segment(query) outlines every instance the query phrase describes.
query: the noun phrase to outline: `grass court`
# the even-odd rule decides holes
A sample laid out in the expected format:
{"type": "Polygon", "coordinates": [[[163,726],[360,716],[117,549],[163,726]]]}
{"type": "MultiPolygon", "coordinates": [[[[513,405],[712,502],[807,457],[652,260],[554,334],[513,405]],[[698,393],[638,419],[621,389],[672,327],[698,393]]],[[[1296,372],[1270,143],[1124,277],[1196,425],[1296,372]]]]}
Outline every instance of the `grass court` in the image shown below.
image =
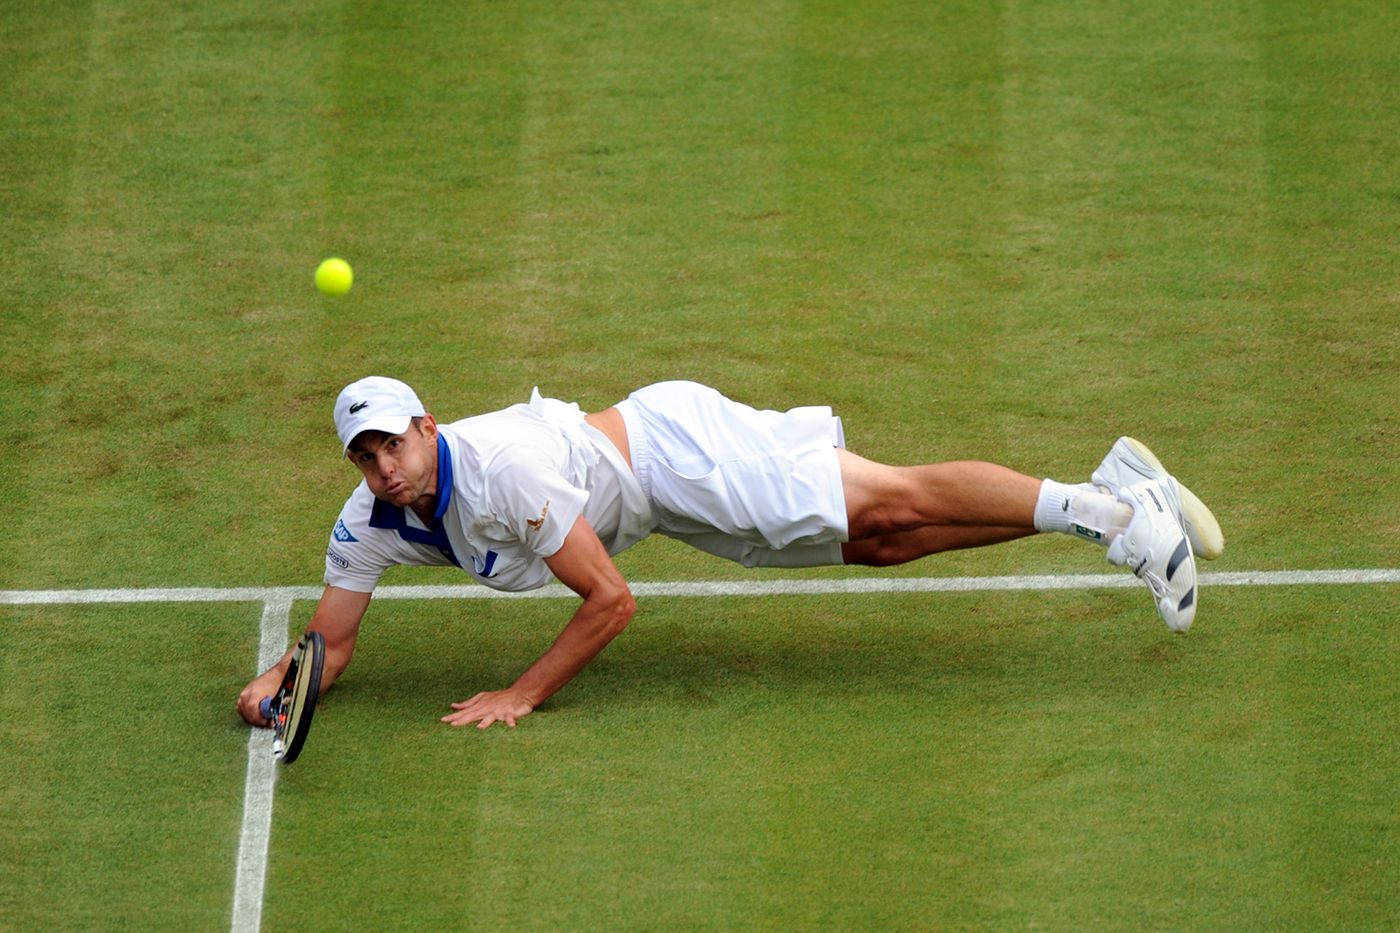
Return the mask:
{"type": "MultiPolygon", "coordinates": [[[[593,411],[661,378],[696,378],[758,407],[833,404],[856,453],[893,463],[978,458],[1080,482],[1120,433],[1144,439],[1220,516],[1228,548],[1206,573],[1395,569],[1400,548],[1400,188],[1398,9],[1364,3],[706,2],[220,3],[15,2],[0,16],[0,458],[10,505],[0,564],[0,929],[227,929],[232,924],[250,742],[232,701],[258,669],[261,601],[26,603],[18,592],[315,587],[331,523],[357,476],[339,457],[329,409],[342,384],[371,372],[405,378],[443,421],[524,401],[533,386],[593,411]],[[354,264],[355,288],[340,300],[317,294],[311,272],[330,254],[354,264]]],[[[258,918],[265,929],[1395,929],[1400,923],[1397,583],[1216,587],[1205,576],[1194,630],[1169,634],[1140,588],[643,598],[633,624],[587,670],[515,730],[451,730],[436,721],[453,701],[507,684],[552,640],[572,609],[569,599],[382,599],[370,607],[353,666],[323,699],[307,750],[277,777],[258,918]]],[[[1108,573],[1100,552],[1072,540],[1037,538],[893,568],[754,573],[657,538],[618,557],[630,581],[758,581],[1108,573]]],[[[463,585],[459,571],[399,568],[386,585],[463,585]]],[[[298,598],[286,615],[290,634],[308,621],[313,602],[298,598]]]]}

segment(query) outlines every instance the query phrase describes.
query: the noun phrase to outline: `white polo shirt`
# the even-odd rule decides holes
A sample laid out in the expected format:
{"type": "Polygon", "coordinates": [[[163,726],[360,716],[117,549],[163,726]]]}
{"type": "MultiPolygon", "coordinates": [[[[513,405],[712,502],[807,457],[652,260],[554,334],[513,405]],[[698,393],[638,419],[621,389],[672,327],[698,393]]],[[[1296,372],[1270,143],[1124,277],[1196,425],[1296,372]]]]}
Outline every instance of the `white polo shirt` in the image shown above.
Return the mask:
{"type": "Polygon", "coordinates": [[[372,592],[385,569],[393,565],[457,565],[492,588],[514,592],[536,588],[554,579],[544,560],[557,552],[579,517],[585,517],[611,555],[616,554],[650,534],[655,524],[647,497],[621,454],[604,435],[586,422],[578,405],[541,397],[536,388],[529,403],[439,426],[438,493],[434,527],[428,529],[412,510],[377,500],[363,481],[347,500],[332,531],[326,557],[325,583],[353,591],[372,592]]]}

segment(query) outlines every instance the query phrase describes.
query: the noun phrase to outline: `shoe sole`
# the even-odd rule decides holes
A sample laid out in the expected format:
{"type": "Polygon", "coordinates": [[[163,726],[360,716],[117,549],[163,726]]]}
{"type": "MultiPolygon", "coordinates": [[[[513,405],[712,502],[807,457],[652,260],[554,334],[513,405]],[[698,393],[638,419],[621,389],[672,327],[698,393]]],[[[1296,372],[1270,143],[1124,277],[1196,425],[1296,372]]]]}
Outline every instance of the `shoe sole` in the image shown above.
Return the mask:
{"type": "MultiPolygon", "coordinates": [[[[1221,528],[1213,513],[1194,493],[1178,480],[1176,483],[1181,504],[1183,529],[1187,534],[1196,556],[1209,560],[1217,559],[1223,551],[1225,542],[1221,528]]],[[[1170,475],[1158,459],[1145,444],[1129,436],[1122,439],[1131,450],[1149,466],[1165,475],[1170,475]]]]}

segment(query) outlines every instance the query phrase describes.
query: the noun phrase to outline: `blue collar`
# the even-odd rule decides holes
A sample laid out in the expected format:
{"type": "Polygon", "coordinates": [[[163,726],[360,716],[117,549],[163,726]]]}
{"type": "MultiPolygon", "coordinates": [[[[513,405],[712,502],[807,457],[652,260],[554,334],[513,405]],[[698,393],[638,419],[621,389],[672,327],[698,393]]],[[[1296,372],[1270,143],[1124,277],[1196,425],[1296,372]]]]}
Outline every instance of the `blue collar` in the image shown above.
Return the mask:
{"type": "Polygon", "coordinates": [[[437,445],[438,455],[436,485],[437,502],[434,514],[434,522],[439,527],[451,501],[453,487],[453,464],[448,445],[440,431],[437,437],[437,445]]]}
{"type": "Polygon", "coordinates": [[[436,489],[437,500],[431,530],[425,530],[409,525],[407,521],[407,510],[375,498],[369,523],[371,527],[397,531],[401,538],[409,542],[436,546],[455,566],[462,567],[453,551],[442,520],[450,504],[453,488],[453,464],[449,449],[444,437],[439,432],[436,489]]]}

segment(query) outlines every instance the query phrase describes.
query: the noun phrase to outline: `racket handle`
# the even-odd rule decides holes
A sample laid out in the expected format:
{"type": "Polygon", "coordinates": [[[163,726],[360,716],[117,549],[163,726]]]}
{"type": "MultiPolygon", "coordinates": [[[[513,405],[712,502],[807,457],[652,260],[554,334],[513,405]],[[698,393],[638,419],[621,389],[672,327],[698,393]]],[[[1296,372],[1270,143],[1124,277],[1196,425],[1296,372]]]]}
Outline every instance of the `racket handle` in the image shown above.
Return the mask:
{"type": "Polygon", "coordinates": [[[272,715],[272,697],[264,697],[259,704],[259,711],[264,719],[271,719],[272,715]]]}

